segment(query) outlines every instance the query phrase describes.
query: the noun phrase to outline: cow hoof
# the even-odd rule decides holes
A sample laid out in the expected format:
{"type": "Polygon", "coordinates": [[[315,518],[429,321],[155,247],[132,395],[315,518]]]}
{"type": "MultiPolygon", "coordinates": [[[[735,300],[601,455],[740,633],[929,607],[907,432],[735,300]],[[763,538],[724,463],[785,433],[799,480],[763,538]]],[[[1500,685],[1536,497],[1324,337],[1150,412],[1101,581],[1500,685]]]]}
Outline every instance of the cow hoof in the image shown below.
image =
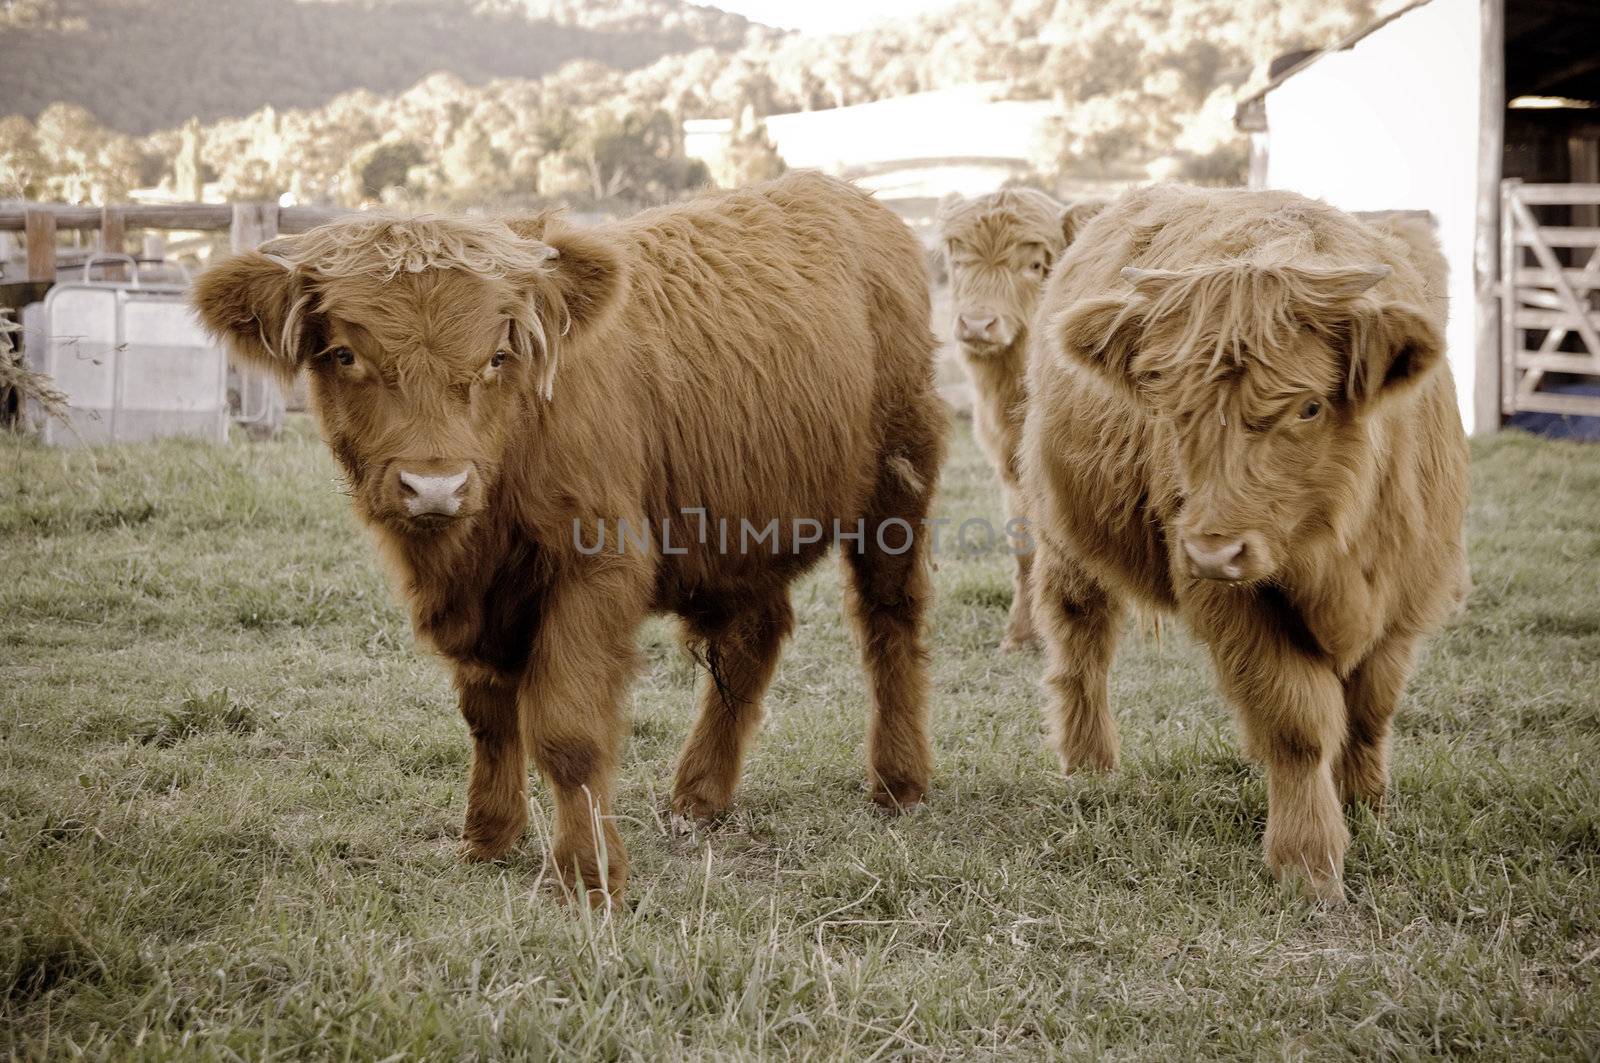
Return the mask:
{"type": "Polygon", "coordinates": [[[674,837],[692,842],[718,829],[724,817],[720,816],[698,816],[673,813],[669,819],[669,830],[674,837]]]}
{"type": "Polygon", "coordinates": [[[463,839],[458,848],[458,852],[461,858],[469,863],[491,863],[501,860],[510,848],[510,843],[498,844],[487,844],[469,839],[463,839]]]}
{"type": "Polygon", "coordinates": [[[1058,753],[1058,760],[1062,773],[1068,775],[1102,775],[1114,773],[1118,764],[1118,751],[1112,748],[1066,753],[1058,753]]]}
{"type": "Polygon", "coordinates": [[[921,784],[907,782],[895,784],[879,783],[874,789],[872,797],[874,802],[883,812],[894,815],[904,814],[920,810],[927,787],[921,784]]]}
{"type": "Polygon", "coordinates": [[[630,907],[624,898],[620,887],[611,891],[596,887],[581,888],[564,877],[549,888],[555,903],[563,907],[571,905],[574,911],[582,911],[575,902],[582,899],[586,908],[592,912],[609,914],[626,910],[630,907]]]}
{"type": "Polygon", "coordinates": [[[998,652],[1005,655],[1037,651],[1039,647],[1039,643],[1036,637],[1032,636],[1015,637],[1007,635],[999,645],[998,652]]]}
{"type": "Polygon", "coordinates": [[[611,850],[609,862],[602,873],[595,851],[587,846],[575,847],[558,842],[549,856],[554,865],[564,901],[570,899],[586,899],[589,907],[610,909],[620,904],[624,895],[628,874],[627,856],[619,847],[611,850]]]}
{"type": "MultiPolygon", "coordinates": [[[[626,906],[620,892],[613,893],[601,888],[587,888],[582,891],[582,896],[588,909],[592,912],[609,914],[623,910],[626,906]]],[[[575,903],[579,898],[579,891],[569,883],[563,882],[556,894],[556,902],[563,906],[573,904],[574,910],[578,910],[575,903]]]]}
{"type": "Polygon", "coordinates": [[[1298,870],[1287,870],[1279,875],[1279,886],[1290,895],[1303,898],[1325,909],[1335,909],[1343,907],[1348,902],[1341,878],[1314,877],[1298,870]]]}
{"type": "Polygon", "coordinates": [[[1335,781],[1341,805],[1352,808],[1364,805],[1370,808],[1380,817],[1384,814],[1387,794],[1387,777],[1379,775],[1366,774],[1342,764],[1341,770],[1336,772],[1335,781]]]}
{"type": "Polygon", "coordinates": [[[504,857],[522,837],[527,823],[527,815],[495,816],[469,813],[463,831],[459,850],[464,859],[470,862],[494,862],[504,857]]]}
{"type": "Polygon", "coordinates": [[[669,824],[672,833],[680,837],[692,837],[715,829],[726,817],[726,808],[689,795],[680,795],[674,798],[669,824]]]}

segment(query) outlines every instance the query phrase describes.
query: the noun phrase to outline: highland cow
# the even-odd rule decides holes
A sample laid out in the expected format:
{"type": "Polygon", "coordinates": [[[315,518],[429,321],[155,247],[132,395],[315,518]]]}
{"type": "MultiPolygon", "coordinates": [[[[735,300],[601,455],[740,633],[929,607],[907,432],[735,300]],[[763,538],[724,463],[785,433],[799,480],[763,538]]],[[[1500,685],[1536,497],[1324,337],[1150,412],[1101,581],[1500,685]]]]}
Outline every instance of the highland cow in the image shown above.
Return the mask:
{"type": "Polygon", "coordinates": [[[706,823],[729,806],[781,645],[794,623],[787,588],[833,545],[811,529],[840,527],[850,609],[860,637],[874,711],[866,750],[874,800],[892,810],[917,804],[930,782],[922,621],[930,593],[922,538],[872,533],[885,522],[920,529],[938,478],[946,413],[934,390],[928,285],[921,247],[902,221],[853,187],[811,173],[583,229],[546,215],[503,223],[463,218],[358,216],[221,261],[200,279],[195,297],[203,319],[241,358],[291,375],[305,369],[319,426],[409,605],[416,634],[450,664],[474,748],[463,837],[466,856],[487,861],[506,854],[527,824],[526,758],[531,756],[554,791],[553,859],[565,882],[587,884],[597,902],[622,890],[628,862],[612,819],[612,792],[638,627],[649,612],[674,613],[707,671],[698,720],[679,760],[671,805],[678,817],[706,823]],[[769,534],[754,547],[720,532],[731,520],[769,534]],[[596,536],[621,533],[600,550],[596,536]]]}
{"type": "Polygon", "coordinates": [[[938,242],[945,255],[953,305],[953,330],[974,394],[975,432],[1001,480],[1007,522],[1018,533],[1011,537],[1016,560],[1013,599],[1000,648],[1003,653],[1035,643],[1027,588],[1033,548],[1021,524],[1012,523],[1027,518],[1020,500],[1017,458],[1026,404],[1026,366],[1030,323],[1048,272],[1078,231],[1104,204],[1090,199],[1066,207],[1042,192],[1023,188],[1004,190],[968,200],[952,194],[941,203],[936,221],[938,242]]]}
{"type": "Polygon", "coordinates": [[[1120,743],[1107,703],[1107,674],[1125,601],[1177,611],[1209,650],[1222,691],[1236,709],[1248,752],[1264,764],[1270,804],[1264,844],[1268,866],[1281,878],[1302,880],[1319,898],[1338,901],[1348,836],[1339,801],[1383,802],[1390,721],[1423,639],[1463,600],[1468,580],[1462,528],[1468,485],[1466,448],[1450,371],[1443,357],[1443,262],[1410,224],[1371,225],[1292,193],[1159,188],[1130,193],[1093,221],[1048,284],[1035,343],[1022,466],[1040,548],[1034,567],[1035,616],[1051,654],[1045,687],[1053,694],[1056,746],[1064,770],[1110,770],[1120,743]]]}

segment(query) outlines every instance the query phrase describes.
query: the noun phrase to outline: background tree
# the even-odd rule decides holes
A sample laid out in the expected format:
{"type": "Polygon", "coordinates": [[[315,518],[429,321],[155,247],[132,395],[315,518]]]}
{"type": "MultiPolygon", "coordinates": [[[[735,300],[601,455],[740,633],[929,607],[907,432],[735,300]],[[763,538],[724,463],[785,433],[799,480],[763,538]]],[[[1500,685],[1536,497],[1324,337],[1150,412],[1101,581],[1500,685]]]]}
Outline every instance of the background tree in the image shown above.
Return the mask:
{"type": "Polygon", "coordinates": [[[174,162],[174,192],[180,200],[199,202],[203,198],[204,184],[202,145],[204,135],[198,118],[191,118],[183,128],[180,142],[174,162]]]}
{"type": "MultiPolygon", "coordinates": [[[[387,88],[318,95],[316,106],[281,108],[259,84],[241,116],[210,120],[201,131],[198,167],[184,162],[185,174],[212,177],[225,196],[355,204],[379,199],[416,205],[528,204],[552,198],[633,206],[679,195],[705,181],[705,168],[683,157],[682,122],[697,118],[738,118],[740,128],[728,150],[734,181],[772,172],[782,163],[756,125],[771,114],[858,103],[982,80],[999,81],[1014,98],[1053,99],[1061,113],[1036,150],[1044,185],[1071,176],[1133,178],[1162,172],[1219,181],[1242,176],[1243,142],[1231,126],[1231,101],[1281,51],[1330,42],[1371,14],[1370,0],[973,0],[843,37],[809,37],[761,31],[730,33],[718,13],[667,0],[329,0],[295,8],[308,25],[350,28],[338,42],[343,79],[383,59],[382,49],[351,49],[348,41],[393,39],[400,70],[412,48],[427,45],[431,75],[387,88]],[[651,63],[629,65],[627,49],[603,44],[562,54],[561,31],[572,26],[601,33],[643,33],[666,50],[651,63]],[[530,19],[551,33],[539,54],[567,59],[546,69],[530,58],[513,77],[492,77],[501,46],[516,45],[530,19]],[[478,36],[484,17],[501,29],[491,48],[478,36]]],[[[59,105],[39,115],[30,148],[25,125],[11,123],[3,149],[15,156],[9,186],[73,201],[95,200],[177,169],[182,138],[173,124],[135,144],[77,106],[59,105]]],[[[0,32],[0,89],[18,67],[57,95],[68,95],[64,71],[39,69],[37,53],[19,46],[69,18],[82,21],[85,43],[118,29],[125,38],[101,58],[182,79],[191,70],[146,36],[150,25],[172,27],[166,13],[132,26],[157,0],[35,0],[29,16],[0,32]]],[[[219,68],[206,86],[227,82],[226,99],[259,72],[238,57],[262,55],[262,10],[281,12],[281,0],[169,0],[192,39],[224,42],[201,58],[219,68]]],[[[273,63],[309,63],[322,53],[312,48],[258,65],[317,84],[322,72],[276,70],[273,63]]],[[[108,112],[126,121],[128,93],[97,82],[108,112]]],[[[167,85],[159,97],[174,106],[192,99],[189,89],[167,85]]],[[[0,95],[29,118],[27,98],[0,95]]]]}
{"type": "Polygon", "coordinates": [[[0,118],[0,199],[34,199],[43,194],[48,167],[40,151],[33,124],[19,114],[0,118]]]}
{"type": "Polygon", "coordinates": [[[359,192],[364,199],[374,201],[381,200],[390,189],[404,189],[409,181],[412,168],[423,164],[425,157],[420,146],[412,140],[394,139],[375,142],[360,150],[351,162],[351,168],[359,184],[359,192]]]}

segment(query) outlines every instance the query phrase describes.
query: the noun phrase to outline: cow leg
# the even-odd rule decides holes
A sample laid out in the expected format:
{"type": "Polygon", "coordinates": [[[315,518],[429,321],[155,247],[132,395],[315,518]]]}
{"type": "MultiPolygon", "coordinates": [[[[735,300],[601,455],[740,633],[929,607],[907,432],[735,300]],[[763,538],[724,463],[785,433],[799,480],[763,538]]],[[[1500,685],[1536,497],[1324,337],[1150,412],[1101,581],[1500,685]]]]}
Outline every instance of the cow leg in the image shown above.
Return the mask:
{"type": "Polygon", "coordinates": [[[862,541],[844,540],[841,544],[847,572],[845,599],[858,637],[871,691],[873,711],[866,744],[872,800],[887,810],[898,811],[918,805],[926,793],[931,778],[932,754],[928,730],[927,652],[922,641],[924,615],[931,596],[928,549],[923,521],[929,507],[938,454],[936,442],[927,449],[933,467],[920,469],[917,477],[890,470],[880,482],[874,502],[865,514],[862,541]]]}
{"type": "Polygon", "coordinates": [[[1109,772],[1117,766],[1120,744],[1117,726],[1110,712],[1107,687],[1109,667],[1115,651],[1123,602],[1088,575],[1082,567],[1046,540],[1040,542],[1031,575],[1034,611],[1048,654],[1044,684],[1053,701],[1052,724],[1053,743],[1063,772],[1109,772]]]}
{"type": "Polygon", "coordinates": [[[1407,637],[1384,639],[1351,674],[1344,684],[1347,730],[1334,773],[1340,796],[1346,804],[1364,800],[1376,809],[1382,810],[1387,787],[1390,722],[1415,659],[1416,639],[1407,637]]]}
{"type": "Polygon", "coordinates": [[[627,857],[611,816],[613,776],[625,727],[622,704],[635,664],[634,635],[645,613],[646,593],[632,581],[593,573],[580,582],[559,587],[551,594],[521,691],[522,721],[526,746],[551,787],[555,810],[551,856],[564,884],[572,888],[586,884],[592,904],[619,897],[626,880],[627,857]]]}
{"type": "Polygon", "coordinates": [[[461,669],[456,676],[461,711],[474,743],[463,835],[463,853],[468,859],[485,861],[500,858],[520,837],[528,821],[526,764],[519,725],[516,682],[481,676],[461,669]]]}
{"type": "MultiPolygon", "coordinates": [[[[1033,546],[1025,536],[1007,536],[1015,553],[1015,567],[1013,575],[1013,597],[1003,638],[1000,647],[1001,652],[1010,652],[1034,646],[1037,642],[1031,608],[1031,570],[1033,566],[1033,546]]],[[[1013,520],[1026,517],[1017,488],[1008,485],[1004,489],[1008,525],[1013,520]]]]}
{"type": "Polygon", "coordinates": [[[1304,884],[1314,896],[1329,903],[1343,902],[1342,867],[1349,839],[1333,777],[1333,765],[1345,738],[1345,704],[1343,687],[1331,664],[1305,633],[1301,623],[1283,603],[1267,600],[1267,591],[1251,599],[1231,588],[1212,589],[1213,605],[1196,626],[1209,645],[1223,691],[1237,707],[1248,747],[1264,761],[1268,787],[1269,810],[1264,843],[1266,863],[1280,882],[1304,884]]]}
{"type": "Polygon", "coordinates": [[[700,716],[680,755],[674,788],[673,812],[697,825],[708,824],[728,807],[738,783],[747,742],[762,715],[762,699],[776,669],[781,643],[793,628],[793,614],[785,591],[770,600],[752,607],[747,605],[730,617],[688,619],[690,635],[703,651],[708,673],[702,690],[700,716]]]}

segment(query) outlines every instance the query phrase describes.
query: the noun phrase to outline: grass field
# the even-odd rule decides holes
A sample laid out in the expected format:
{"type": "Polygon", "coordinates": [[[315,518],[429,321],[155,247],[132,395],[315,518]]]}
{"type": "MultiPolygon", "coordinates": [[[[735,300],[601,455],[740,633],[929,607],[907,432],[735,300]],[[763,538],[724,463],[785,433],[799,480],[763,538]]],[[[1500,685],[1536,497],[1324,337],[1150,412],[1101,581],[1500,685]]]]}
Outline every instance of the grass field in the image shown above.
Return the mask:
{"type": "MultiPolygon", "coordinates": [[[[872,811],[861,786],[865,696],[830,565],[796,587],[799,632],[786,653],[733,816],[705,842],[674,838],[663,813],[674,753],[690,722],[695,671],[664,622],[647,627],[617,805],[633,863],[629,909],[606,918],[556,904],[536,832],[501,866],[465,866],[455,853],[470,746],[442,668],[418,653],[307,425],[283,442],[218,448],[172,444],[84,454],[0,442],[0,1054],[109,1058],[884,1058],[1589,1056],[1600,1051],[1600,453],[1511,435],[1475,444],[1471,547],[1477,581],[1469,612],[1434,641],[1399,715],[1392,812],[1354,818],[1346,909],[1326,913],[1276,890],[1259,859],[1267,796],[1260,774],[1242,762],[1201,652],[1181,634],[1127,643],[1111,677],[1126,765],[1107,781],[1065,781],[1043,746],[1038,657],[994,655],[1009,591],[1004,558],[943,555],[934,625],[936,788],[922,813],[891,822],[872,811]]],[[[941,509],[956,518],[997,513],[997,494],[964,426],[946,472],[941,509]]],[[[535,825],[548,806],[535,785],[535,825]]]]}

